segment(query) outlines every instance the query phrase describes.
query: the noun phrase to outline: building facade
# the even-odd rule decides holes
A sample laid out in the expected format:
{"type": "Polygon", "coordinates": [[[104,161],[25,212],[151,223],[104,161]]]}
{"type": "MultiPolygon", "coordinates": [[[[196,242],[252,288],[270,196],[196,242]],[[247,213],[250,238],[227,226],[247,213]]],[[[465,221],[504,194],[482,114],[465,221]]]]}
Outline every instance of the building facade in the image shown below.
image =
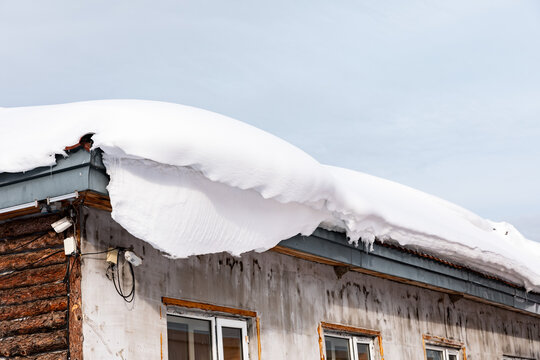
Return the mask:
{"type": "Polygon", "coordinates": [[[349,245],[343,234],[319,230],[311,236],[285,240],[272,250],[261,253],[251,252],[238,257],[223,253],[194,256],[184,259],[173,259],[131,235],[112,219],[105,186],[107,181],[98,153],[79,150],[53,167],[23,174],[0,174],[0,217],[0,358],[13,359],[159,359],[181,360],[340,359],[425,359],[429,360],[540,359],[540,295],[526,292],[520,287],[432,256],[389,244],[376,243],[373,252],[349,245]],[[78,252],[65,256],[63,241],[71,237],[76,241],[78,252]],[[50,225],[64,217],[71,221],[70,227],[57,233],[50,225]],[[143,260],[136,267],[125,259],[128,252],[143,260]]]}

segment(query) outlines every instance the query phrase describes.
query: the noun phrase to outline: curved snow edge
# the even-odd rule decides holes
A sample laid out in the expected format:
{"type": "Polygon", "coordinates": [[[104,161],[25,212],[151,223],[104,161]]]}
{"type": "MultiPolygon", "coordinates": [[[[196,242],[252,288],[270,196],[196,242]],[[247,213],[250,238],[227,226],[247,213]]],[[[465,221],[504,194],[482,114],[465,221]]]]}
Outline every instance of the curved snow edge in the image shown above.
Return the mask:
{"type": "Polygon", "coordinates": [[[239,254],[246,251],[272,248],[280,241],[299,233],[309,235],[321,224],[344,232],[355,242],[360,240],[369,245],[377,238],[392,239],[397,242],[524,286],[528,289],[540,290],[540,245],[526,239],[509,224],[491,222],[449,202],[396,183],[351,170],[322,165],[302,151],[281,139],[248,125],[227,117],[192,107],[160,102],[127,100],[109,100],[24,108],[0,108],[0,121],[8,123],[0,136],[0,153],[11,155],[0,158],[0,171],[21,171],[54,163],[54,154],[63,154],[63,145],[76,143],[83,134],[94,133],[94,146],[104,149],[107,169],[111,177],[109,187],[114,219],[132,234],[176,257],[223,251],[239,254]],[[19,147],[19,143],[32,143],[33,147],[19,147]]]}

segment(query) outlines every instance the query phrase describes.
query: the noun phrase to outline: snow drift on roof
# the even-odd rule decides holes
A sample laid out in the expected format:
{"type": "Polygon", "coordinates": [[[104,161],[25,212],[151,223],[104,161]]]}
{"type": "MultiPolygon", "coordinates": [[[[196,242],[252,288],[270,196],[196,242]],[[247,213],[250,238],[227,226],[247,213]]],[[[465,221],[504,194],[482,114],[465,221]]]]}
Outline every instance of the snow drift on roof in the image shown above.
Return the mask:
{"type": "Polygon", "coordinates": [[[55,154],[62,154],[64,146],[76,143],[82,135],[93,133],[94,146],[103,149],[105,164],[111,180],[108,188],[113,209],[112,217],[131,233],[174,257],[225,251],[237,254],[252,250],[267,250],[280,241],[299,233],[309,235],[319,226],[346,232],[352,241],[362,240],[368,247],[376,238],[393,241],[523,285],[528,289],[540,291],[540,244],[526,239],[509,224],[491,222],[449,202],[396,183],[350,170],[322,165],[305,153],[283,140],[251,126],[227,117],[192,107],[160,102],[125,100],[111,100],[22,108],[0,108],[1,133],[0,138],[0,172],[18,172],[55,163],[55,154]]]}

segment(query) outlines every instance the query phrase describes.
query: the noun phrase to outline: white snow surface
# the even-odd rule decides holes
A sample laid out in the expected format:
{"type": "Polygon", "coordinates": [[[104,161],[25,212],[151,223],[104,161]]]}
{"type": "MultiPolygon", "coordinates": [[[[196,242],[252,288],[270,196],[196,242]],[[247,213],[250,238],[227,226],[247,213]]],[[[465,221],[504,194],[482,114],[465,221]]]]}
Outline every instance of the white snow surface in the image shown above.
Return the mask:
{"type": "Polygon", "coordinates": [[[0,172],[18,172],[55,164],[55,154],[64,154],[64,147],[78,142],[81,136],[93,132],[94,147],[104,150],[104,161],[111,180],[108,188],[115,220],[133,235],[176,258],[226,251],[236,255],[253,250],[262,251],[273,247],[280,241],[298,234],[309,235],[319,226],[346,233],[353,243],[360,240],[369,248],[376,237],[383,241],[391,240],[403,246],[424,252],[524,286],[529,290],[540,291],[540,244],[524,238],[511,224],[492,222],[451,203],[403,185],[355,171],[321,164],[298,148],[268,133],[236,120],[201,109],[169,103],[135,100],[105,100],[58,105],[0,109],[0,172]]]}

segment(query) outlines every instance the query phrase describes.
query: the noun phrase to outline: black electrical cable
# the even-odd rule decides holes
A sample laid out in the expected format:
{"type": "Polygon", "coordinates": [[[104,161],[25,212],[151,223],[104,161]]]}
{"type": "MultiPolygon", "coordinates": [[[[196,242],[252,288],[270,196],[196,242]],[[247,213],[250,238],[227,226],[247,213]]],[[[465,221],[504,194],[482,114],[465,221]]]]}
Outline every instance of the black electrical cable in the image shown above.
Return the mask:
{"type": "Polygon", "coordinates": [[[80,253],[79,256],[94,255],[107,253],[118,249],[116,248],[112,249],[110,249],[102,251],[96,252],[84,253],[80,253]]]}
{"type": "MultiPolygon", "coordinates": [[[[120,269],[119,271],[120,263],[120,250],[117,255],[116,273],[116,277],[114,271],[112,273],[113,283],[116,291],[127,303],[131,303],[134,299],[135,295],[135,278],[132,264],[128,262],[129,267],[132,281],[131,288],[130,292],[128,294],[124,294],[123,286],[122,286],[120,278],[120,269]]],[[[124,259],[124,264],[126,262],[124,259]]]]}

